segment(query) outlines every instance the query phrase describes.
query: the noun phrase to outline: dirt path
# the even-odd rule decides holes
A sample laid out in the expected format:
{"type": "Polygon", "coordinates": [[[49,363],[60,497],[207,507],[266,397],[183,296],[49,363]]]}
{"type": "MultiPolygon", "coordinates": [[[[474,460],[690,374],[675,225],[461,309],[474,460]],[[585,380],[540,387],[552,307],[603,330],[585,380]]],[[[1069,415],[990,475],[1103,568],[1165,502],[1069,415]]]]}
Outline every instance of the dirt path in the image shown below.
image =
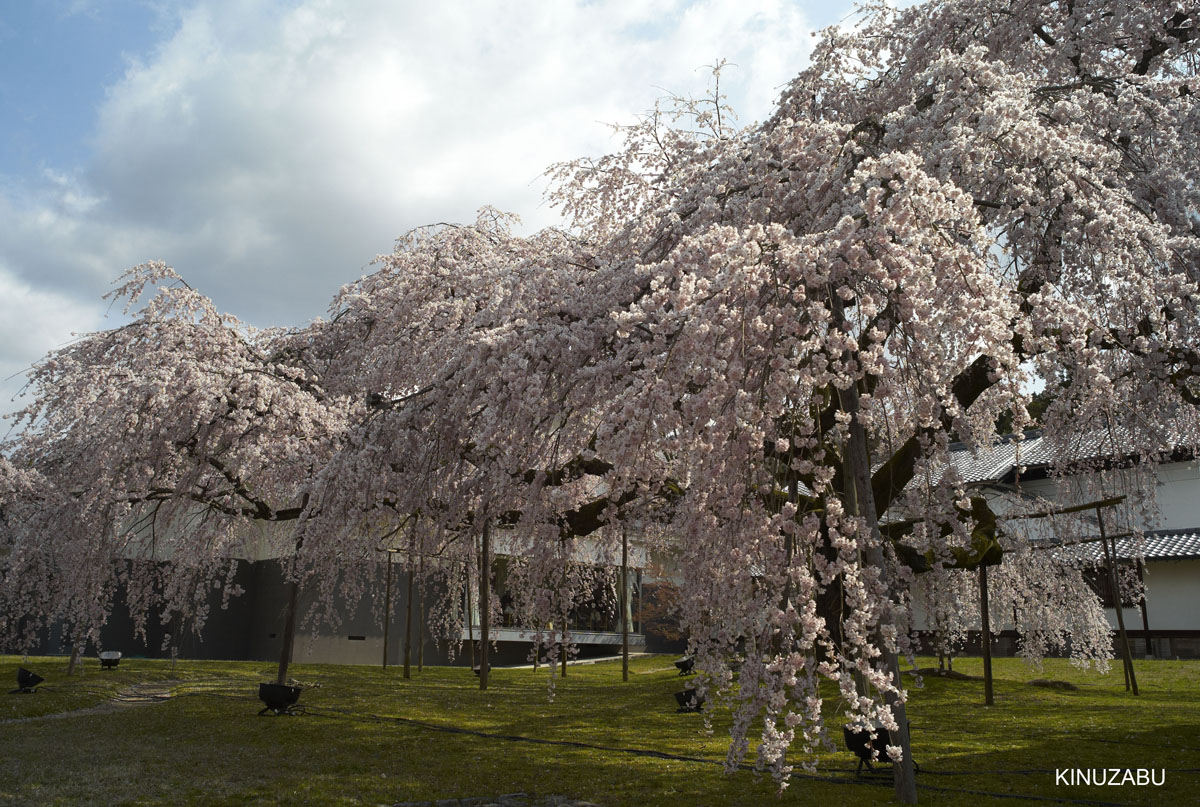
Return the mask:
{"type": "Polygon", "coordinates": [[[0,720],[0,724],[26,723],[36,721],[68,718],[87,715],[112,713],[136,706],[163,702],[172,697],[174,688],[185,682],[177,680],[139,682],[117,692],[108,700],[92,706],[63,712],[58,712],[28,717],[0,720]]]}

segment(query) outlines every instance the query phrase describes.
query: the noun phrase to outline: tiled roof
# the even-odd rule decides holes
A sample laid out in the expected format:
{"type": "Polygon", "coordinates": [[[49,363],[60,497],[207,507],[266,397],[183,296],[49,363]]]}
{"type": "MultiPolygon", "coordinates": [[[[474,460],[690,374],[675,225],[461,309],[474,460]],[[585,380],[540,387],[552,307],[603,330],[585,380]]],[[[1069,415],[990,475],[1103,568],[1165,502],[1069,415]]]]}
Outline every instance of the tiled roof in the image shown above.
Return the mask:
{"type": "MultiPolygon", "coordinates": [[[[1016,463],[1017,450],[1015,441],[981,449],[974,455],[965,448],[953,451],[951,461],[963,482],[970,483],[989,481],[998,481],[1007,475],[1016,463]]],[[[1022,442],[1022,449],[1029,440],[1022,442]]]]}
{"type": "MultiPolygon", "coordinates": [[[[1010,435],[991,447],[981,448],[974,454],[962,444],[952,444],[951,449],[951,461],[963,482],[972,483],[1003,480],[1018,466],[1027,468],[1050,465],[1055,454],[1049,441],[1038,432],[1027,433],[1021,441],[1010,435]]],[[[1080,445],[1068,450],[1076,457],[1095,456],[1099,445],[1080,445]]]]}
{"type": "Polygon", "coordinates": [[[973,453],[961,443],[951,445],[951,462],[964,483],[1001,481],[1019,467],[1023,473],[1030,469],[1044,469],[1062,460],[1074,463],[1131,455],[1135,453],[1125,430],[1119,427],[1115,432],[1097,431],[1073,435],[1063,440],[1054,441],[1037,431],[1027,432],[1020,441],[1009,435],[996,444],[973,453]]]}
{"type": "MultiPolygon", "coordinates": [[[[1146,560],[1160,560],[1194,558],[1200,558],[1200,529],[1162,530],[1144,533],[1144,556],[1146,560]]],[[[1104,559],[1104,551],[1100,541],[1092,541],[1085,543],[1078,543],[1062,547],[1059,551],[1073,556],[1090,563],[1101,563],[1104,559]]],[[[1116,541],[1117,556],[1124,559],[1133,558],[1136,554],[1133,538],[1122,538],[1116,541]]]]}

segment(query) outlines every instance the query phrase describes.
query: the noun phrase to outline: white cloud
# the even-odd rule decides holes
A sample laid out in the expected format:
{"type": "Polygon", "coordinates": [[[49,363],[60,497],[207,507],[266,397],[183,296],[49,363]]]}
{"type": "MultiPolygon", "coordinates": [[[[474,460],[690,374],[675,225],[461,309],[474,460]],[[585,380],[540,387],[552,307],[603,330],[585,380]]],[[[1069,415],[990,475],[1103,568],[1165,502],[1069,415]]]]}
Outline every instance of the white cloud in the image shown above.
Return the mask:
{"type": "MultiPolygon", "coordinates": [[[[76,333],[92,331],[102,327],[102,321],[95,308],[54,292],[35,289],[0,266],[0,412],[11,411],[19,406],[16,397],[26,382],[26,372],[36,358],[68,343],[76,333]]],[[[0,421],[0,439],[9,428],[0,421]]]]}
{"type": "MultiPolygon", "coordinates": [[[[556,215],[541,203],[541,173],[550,163],[613,148],[608,122],[628,122],[667,90],[681,94],[705,92],[711,74],[702,67],[722,57],[737,65],[723,74],[722,85],[746,122],[766,116],[780,86],[801,69],[811,45],[810,27],[796,4],[782,0],[613,0],[512,3],[312,0],[298,4],[204,0],[180,15],[171,35],[109,88],[92,135],[92,160],[85,166],[0,191],[0,265],[49,297],[94,300],[128,265],[163,258],[225,309],[257,324],[300,323],[320,313],[331,295],[404,230],[434,220],[469,220],[484,203],[519,213],[531,229],[553,223],[556,215]]],[[[5,312],[27,325],[42,309],[5,312]]],[[[74,313],[104,310],[99,302],[74,313]]]]}

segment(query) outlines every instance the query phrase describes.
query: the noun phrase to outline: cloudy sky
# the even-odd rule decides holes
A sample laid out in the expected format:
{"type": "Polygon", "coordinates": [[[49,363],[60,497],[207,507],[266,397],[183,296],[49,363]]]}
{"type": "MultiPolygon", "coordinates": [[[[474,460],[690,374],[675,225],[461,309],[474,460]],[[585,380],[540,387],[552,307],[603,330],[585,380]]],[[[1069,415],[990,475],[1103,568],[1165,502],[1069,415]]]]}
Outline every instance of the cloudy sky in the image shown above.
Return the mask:
{"type": "Polygon", "coordinates": [[[485,203],[520,214],[528,231],[557,222],[555,212],[542,203],[541,172],[552,162],[608,152],[616,145],[608,124],[630,121],[667,93],[702,94],[712,75],[704,66],[726,58],[722,84],[744,124],[766,117],[781,86],[806,63],[814,30],[843,20],[850,10],[850,0],[550,0],[500,3],[483,0],[402,1],[246,0],[49,0],[0,4],[0,413],[14,410],[24,368],[77,333],[112,327],[121,321],[100,298],[120,272],[144,260],[163,259],[223,308],[255,326],[301,324],[322,313],[338,286],[363,274],[403,231],[426,222],[470,220],[485,203]]]}

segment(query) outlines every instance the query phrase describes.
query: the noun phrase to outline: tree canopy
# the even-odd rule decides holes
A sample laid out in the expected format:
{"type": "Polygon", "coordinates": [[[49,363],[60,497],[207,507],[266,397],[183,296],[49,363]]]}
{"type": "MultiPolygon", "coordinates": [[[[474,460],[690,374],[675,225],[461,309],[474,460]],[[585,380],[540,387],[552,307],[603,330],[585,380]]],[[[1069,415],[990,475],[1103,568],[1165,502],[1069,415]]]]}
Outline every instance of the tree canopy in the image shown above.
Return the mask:
{"type": "MultiPolygon", "coordinates": [[[[165,500],[232,519],[292,517],[322,563],[367,552],[371,526],[409,517],[440,552],[473,562],[476,537],[491,525],[511,528],[513,552],[525,562],[532,620],[553,621],[572,541],[616,542],[622,530],[669,537],[680,577],[682,618],[709,689],[726,695],[735,715],[730,764],[743,760],[758,725],[757,760],[785,782],[791,762],[827,746],[818,683],[833,680],[853,722],[876,719],[903,736],[903,694],[894,657],[908,650],[908,589],[916,573],[995,562],[1006,540],[989,507],[953,470],[949,445],[991,446],[999,419],[1020,431],[1039,379],[1063,382],[1039,419],[1047,439],[1064,447],[1082,431],[1120,431],[1122,450],[1147,465],[1197,444],[1200,240],[1200,120],[1195,9],[1175,2],[943,0],[900,10],[866,2],[853,27],[828,29],[767,122],[735,130],[721,94],[664,105],[627,128],[615,154],[553,166],[551,198],[569,218],[569,228],[519,238],[504,215],[485,209],[475,224],[426,227],[402,238],[376,271],[338,293],[328,318],[298,332],[250,334],[183,287],[160,292],[132,326],[83,339],[40,364],[32,380],[37,397],[0,484],[0,507],[31,499],[25,473],[41,473],[58,515],[32,504],[18,528],[54,557],[45,568],[79,568],[73,543],[94,553],[145,503],[165,500]],[[740,659],[737,687],[726,659],[740,659]]],[[[160,267],[139,270],[123,294],[169,275],[160,267]]]]}

